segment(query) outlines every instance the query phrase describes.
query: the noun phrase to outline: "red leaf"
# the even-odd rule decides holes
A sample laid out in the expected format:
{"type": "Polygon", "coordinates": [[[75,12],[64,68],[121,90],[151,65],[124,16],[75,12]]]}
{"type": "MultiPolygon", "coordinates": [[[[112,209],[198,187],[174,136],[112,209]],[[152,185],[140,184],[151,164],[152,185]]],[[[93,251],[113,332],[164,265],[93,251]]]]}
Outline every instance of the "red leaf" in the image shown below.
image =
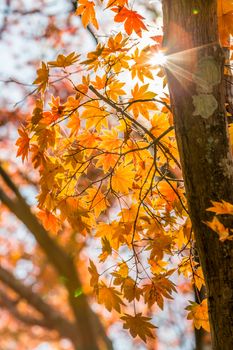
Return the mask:
{"type": "Polygon", "coordinates": [[[125,30],[128,35],[132,34],[134,30],[136,34],[141,37],[142,32],[142,28],[143,30],[147,30],[146,26],[145,25],[142,20],[145,19],[135,11],[130,10],[125,7],[117,7],[112,9],[113,11],[117,13],[117,15],[113,19],[117,22],[125,22],[124,25],[125,30]]]}

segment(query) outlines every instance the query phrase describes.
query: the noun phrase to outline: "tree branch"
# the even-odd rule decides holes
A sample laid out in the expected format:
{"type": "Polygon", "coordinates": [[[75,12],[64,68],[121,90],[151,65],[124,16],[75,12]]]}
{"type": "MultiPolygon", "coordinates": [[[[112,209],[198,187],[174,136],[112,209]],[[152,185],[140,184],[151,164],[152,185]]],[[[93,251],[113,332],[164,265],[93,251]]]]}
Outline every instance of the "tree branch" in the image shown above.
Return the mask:
{"type": "Polygon", "coordinates": [[[69,295],[69,302],[75,317],[77,326],[76,333],[78,333],[79,339],[83,339],[83,344],[94,344],[96,339],[102,337],[103,341],[107,344],[108,349],[112,349],[111,341],[107,337],[104,329],[98,317],[91,309],[84,294],[81,294],[77,299],[74,292],[78,289],[82,290],[82,285],[78,275],[72,258],[52,239],[44,228],[39,222],[22,196],[17,194],[15,191],[16,185],[12,185],[12,181],[6,173],[5,171],[3,179],[7,185],[9,183],[11,189],[17,195],[17,200],[12,200],[0,189],[0,200],[7,206],[10,211],[14,213],[19,220],[24,223],[29,230],[31,232],[49,260],[63,279],[69,295]]]}
{"type": "Polygon", "coordinates": [[[63,337],[69,338],[77,341],[77,335],[76,325],[64,318],[61,314],[56,311],[28,286],[26,286],[16,279],[13,274],[4,268],[0,264],[0,280],[6,285],[16,292],[20,297],[24,299],[40,313],[44,316],[44,320],[37,319],[26,316],[19,313],[15,306],[13,301],[7,297],[1,291],[0,296],[2,300],[4,299],[7,303],[6,307],[9,308],[9,311],[17,316],[18,319],[21,318],[21,321],[28,323],[29,322],[51,329],[57,330],[59,334],[63,337]]]}

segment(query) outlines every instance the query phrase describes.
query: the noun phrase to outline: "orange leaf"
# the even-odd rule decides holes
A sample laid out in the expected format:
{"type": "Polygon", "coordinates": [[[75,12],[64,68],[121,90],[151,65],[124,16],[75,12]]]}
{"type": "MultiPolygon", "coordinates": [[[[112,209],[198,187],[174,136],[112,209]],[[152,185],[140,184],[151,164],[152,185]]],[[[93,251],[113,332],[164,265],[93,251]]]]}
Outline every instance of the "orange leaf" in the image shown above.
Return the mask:
{"type": "Polygon", "coordinates": [[[227,202],[223,200],[221,202],[211,201],[213,207],[211,207],[205,210],[210,211],[216,213],[217,215],[226,214],[233,215],[233,204],[227,202]]]}
{"type": "Polygon", "coordinates": [[[91,277],[90,284],[92,287],[96,287],[98,284],[99,278],[99,274],[92,260],[90,260],[90,266],[88,268],[89,273],[90,271],[91,277]]]}
{"type": "Polygon", "coordinates": [[[49,74],[49,70],[44,62],[41,63],[41,69],[40,67],[37,71],[37,77],[34,81],[33,84],[39,85],[38,90],[44,92],[48,84],[49,74]]]}
{"type": "Polygon", "coordinates": [[[45,211],[41,210],[37,215],[38,217],[41,221],[45,229],[55,234],[59,231],[60,227],[60,223],[57,218],[53,214],[46,210],[45,211]]]}
{"type": "Polygon", "coordinates": [[[214,217],[212,221],[213,222],[204,222],[204,223],[219,235],[219,240],[223,242],[228,239],[232,240],[233,236],[231,235],[230,237],[229,233],[229,229],[224,226],[217,218],[218,217],[214,217]]]}
{"type": "Polygon", "coordinates": [[[187,319],[191,320],[192,319],[194,323],[194,326],[198,329],[202,328],[201,327],[207,331],[210,331],[210,328],[208,318],[208,312],[207,299],[204,299],[201,304],[198,304],[194,302],[191,302],[191,305],[190,305],[185,309],[189,311],[187,318],[187,319]]]}
{"type": "Polygon", "coordinates": [[[133,169],[133,165],[131,164],[126,166],[125,167],[123,163],[115,169],[112,178],[112,187],[114,191],[124,193],[128,193],[130,188],[132,188],[132,185],[134,178],[135,175],[133,169]]]}
{"type": "Polygon", "coordinates": [[[23,162],[25,158],[28,159],[28,155],[30,144],[29,145],[30,139],[28,133],[24,127],[21,128],[23,129],[19,129],[18,132],[20,136],[16,142],[17,147],[18,145],[17,157],[19,156],[23,156],[22,157],[23,162]]]}
{"type": "Polygon", "coordinates": [[[99,286],[98,293],[98,303],[100,304],[104,304],[104,305],[108,311],[112,311],[112,309],[114,309],[118,312],[120,313],[120,306],[124,304],[119,296],[120,296],[120,293],[116,291],[114,287],[108,287],[102,282],[103,283],[99,286]]]}
{"type": "Polygon", "coordinates": [[[81,55],[76,55],[75,52],[73,52],[66,56],[61,54],[57,57],[56,61],[52,61],[48,62],[49,65],[53,67],[64,67],[64,68],[71,65],[77,61],[80,56],[81,55]]]}
{"type": "Polygon", "coordinates": [[[79,0],[78,3],[78,7],[76,13],[76,14],[81,16],[84,27],[87,27],[89,23],[92,23],[95,27],[97,29],[99,28],[98,25],[95,14],[95,8],[94,10],[95,5],[94,2],[86,0],[79,0]]]}
{"type": "Polygon", "coordinates": [[[142,20],[145,18],[143,17],[135,11],[130,10],[125,7],[117,7],[112,9],[113,11],[117,13],[117,15],[113,19],[117,22],[125,22],[124,25],[125,30],[128,35],[131,35],[133,31],[139,36],[141,37],[142,33],[142,29],[147,30],[146,26],[145,25],[142,20]]]}
{"type": "Polygon", "coordinates": [[[152,318],[144,317],[141,313],[137,313],[134,317],[128,314],[126,314],[122,317],[120,318],[125,322],[123,328],[125,329],[129,329],[130,333],[133,337],[134,339],[137,335],[138,336],[145,342],[147,341],[147,337],[151,338],[155,338],[151,330],[152,329],[156,328],[154,325],[149,322],[152,318]]]}

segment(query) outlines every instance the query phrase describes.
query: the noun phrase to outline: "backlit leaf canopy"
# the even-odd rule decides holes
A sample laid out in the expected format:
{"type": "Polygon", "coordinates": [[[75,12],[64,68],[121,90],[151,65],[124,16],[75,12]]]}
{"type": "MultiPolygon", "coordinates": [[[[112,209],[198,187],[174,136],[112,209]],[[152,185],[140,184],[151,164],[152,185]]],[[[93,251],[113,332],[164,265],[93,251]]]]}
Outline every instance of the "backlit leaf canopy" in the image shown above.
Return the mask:
{"type": "MultiPolygon", "coordinates": [[[[100,265],[97,269],[97,262],[90,261],[91,284],[96,294],[96,300],[112,312],[125,313],[121,318],[133,337],[139,336],[144,341],[153,336],[153,327],[149,318],[136,310],[142,300],[149,310],[155,305],[163,309],[165,299],[172,299],[172,293],[176,291],[172,276],[177,271],[186,277],[190,277],[199,290],[204,283],[202,272],[198,263],[194,262],[192,246],[194,239],[188,215],[182,177],[163,67],[156,60],[156,53],[153,36],[144,47],[139,39],[149,28],[144,18],[126,1],[101,1],[105,11],[112,11],[116,22],[122,24],[122,31],[98,43],[95,49],[84,57],[74,52],[67,56],[59,55],[54,61],[42,62],[34,82],[37,86],[41,96],[25,129],[19,129],[20,137],[17,142],[19,154],[24,160],[30,151],[34,166],[40,171],[39,217],[45,227],[54,234],[61,230],[63,222],[68,222],[77,233],[86,237],[98,239],[102,249],[99,258],[100,265]],[[51,95],[51,88],[56,85],[57,73],[68,85],[71,92],[68,98],[51,95]],[[176,264],[172,259],[176,254],[176,264]]],[[[85,27],[91,25],[99,29],[95,10],[97,3],[93,1],[79,0],[77,11],[85,27]]],[[[205,301],[200,305],[190,304],[188,318],[193,319],[196,326],[208,330],[207,306],[205,301]]],[[[232,214],[232,204],[214,202],[209,210],[217,214],[232,214]]],[[[221,240],[229,239],[229,232],[224,232],[224,227],[215,216],[212,222],[205,223],[219,234],[221,240]]],[[[232,15],[232,1],[224,3],[224,12],[219,11],[219,18],[232,15]]],[[[232,32],[228,21],[227,28],[232,32]]]]}

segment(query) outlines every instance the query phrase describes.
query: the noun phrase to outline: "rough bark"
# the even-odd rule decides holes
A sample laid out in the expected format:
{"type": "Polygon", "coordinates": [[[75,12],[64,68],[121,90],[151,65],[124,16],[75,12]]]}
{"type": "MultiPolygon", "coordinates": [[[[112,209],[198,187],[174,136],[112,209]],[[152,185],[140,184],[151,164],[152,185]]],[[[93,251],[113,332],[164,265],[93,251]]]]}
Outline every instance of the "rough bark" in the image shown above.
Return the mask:
{"type": "MultiPolygon", "coordinates": [[[[211,205],[211,200],[233,202],[232,171],[232,158],[228,138],[224,96],[224,75],[223,71],[224,55],[218,41],[217,10],[217,0],[163,0],[164,29],[165,34],[164,45],[168,50],[167,75],[177,140],[184,179],[189,211],[195,234],[197,248],[204,274],[207,290],[212,341],[214,350],[228,350],[233,349],[233,241],[228,241],[221,243],[215,233],[202,222],[211,219],[213,215],[205,211],[211,205]]],[[[233,223],[225,217],[225,225],[229,226],[233,223]]]]}

